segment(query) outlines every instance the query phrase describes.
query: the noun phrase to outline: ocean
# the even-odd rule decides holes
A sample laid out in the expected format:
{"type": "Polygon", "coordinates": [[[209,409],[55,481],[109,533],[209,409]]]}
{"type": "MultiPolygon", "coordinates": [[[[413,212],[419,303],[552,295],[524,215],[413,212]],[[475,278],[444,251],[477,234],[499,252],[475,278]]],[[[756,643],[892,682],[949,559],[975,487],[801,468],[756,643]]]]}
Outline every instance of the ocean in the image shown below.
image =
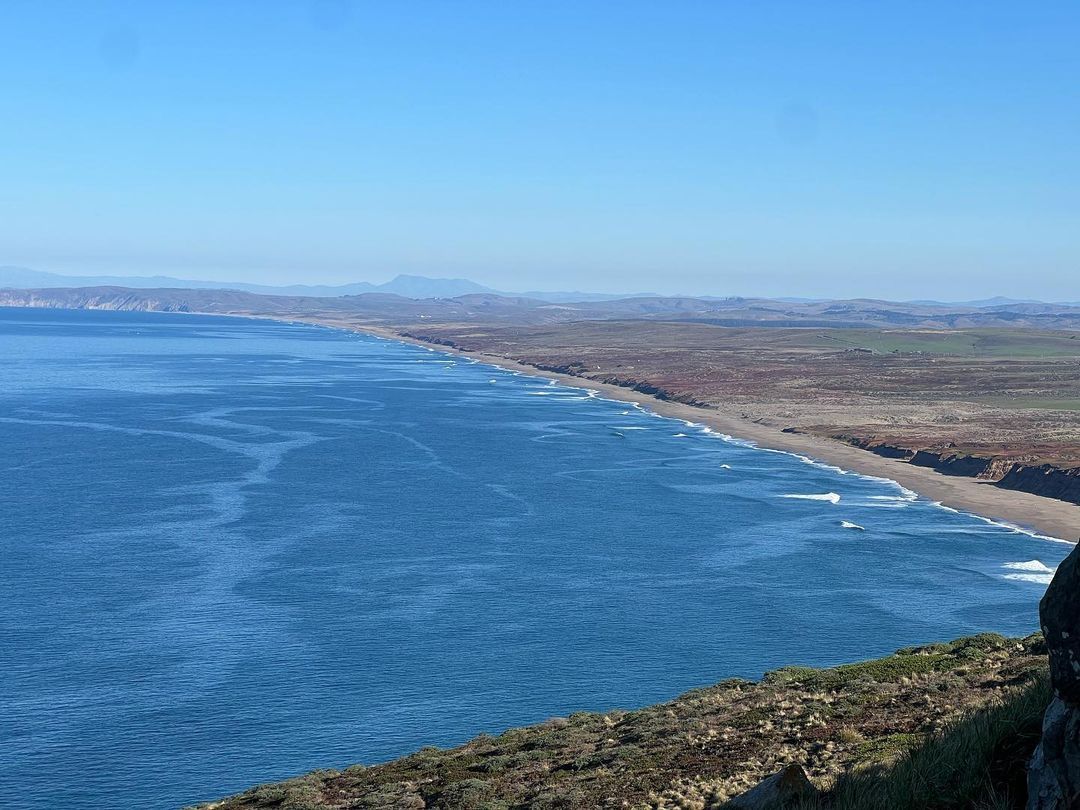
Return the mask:
{"type": "Polygon", "coordinates": [[[826,665],[878,656],[904,646],[986,631],[1022,636],[1037,629],[1037,603],[1054,568],[1072,546],[940,507],[890,482],[753,446],[589,392],[417,347],[326,328],[246,319],[173,314],[0,309],[0,669],[4,709],[0,716],[0,800],[22,808],[175,808],[316,768],[383,761],[429,744],[444,746],[575,711],[639,707],[732,676],[756,677],[783,664],[826,665]]]}

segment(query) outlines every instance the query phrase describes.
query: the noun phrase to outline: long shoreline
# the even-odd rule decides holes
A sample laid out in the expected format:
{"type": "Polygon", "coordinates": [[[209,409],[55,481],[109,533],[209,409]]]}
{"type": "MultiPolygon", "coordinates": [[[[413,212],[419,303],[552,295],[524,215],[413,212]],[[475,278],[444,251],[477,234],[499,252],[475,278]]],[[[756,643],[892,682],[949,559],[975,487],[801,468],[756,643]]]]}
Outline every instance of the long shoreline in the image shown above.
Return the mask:
{"type": "Polygon", "coordinates": [[[697,423],[739,439],[747,440],[762,448],[802,455],[854,473],[888,479],[944,506],[1061,541],[1076,542],[1080,535],[1080,507],[1066,502],[1014,490],[1003,489],[973,478],[943,475],[931,469],[912,465],[900,460],[887,458],[836,441],[798,433],[785,433],[780,429],[756,423],[711,407],[700,407],[664,400],[630,389],[582,377],[552,372],[499,355],[463,350],[402,335],[392,328],[317,317],[282,317],[276,319],[314,324],[419,346],[465,357],[487,364],[559,382],[572,387],[594,389],[607,398],[640,405],[660,415],[697,423]]]}
{"type": "Polygon", "coordinates": [[[974,478],[944,475],[931,469],[884,457],[837,441],[800,433],[786,433],[778,428],[760,424],[712,407],[694,406],[662,399],[634,390],[584,377],[553,372],[500,355],[460,349],[403,335],[391,327],[359,323],[331,317],[233,311],[229,312],[191,312],[187,314],[234,317],[290,323],[304,323],[372,336],[465,357],[487,364],[558,382],[568,386],[595,390],[607,398],[639,405],[661,415],[700,424],[735,438],[749,441],[761,448],[801,455],[854,473],[888,479],[941,505],[1055,540],[1074,543],[1080,538],[1080,507],[1070,503],[1016,490],[1000,488],[974,478]]]}

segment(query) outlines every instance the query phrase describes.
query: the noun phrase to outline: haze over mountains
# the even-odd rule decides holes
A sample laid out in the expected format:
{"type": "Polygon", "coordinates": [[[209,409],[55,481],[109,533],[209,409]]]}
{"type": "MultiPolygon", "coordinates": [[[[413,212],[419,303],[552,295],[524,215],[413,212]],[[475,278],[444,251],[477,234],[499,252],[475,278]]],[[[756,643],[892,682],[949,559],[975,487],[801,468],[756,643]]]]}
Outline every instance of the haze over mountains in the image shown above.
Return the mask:
{"type": "Polygon", "coordinates": [[[950,304],[916,304],[865,299],[798,302],[736,297],[721,299],[652,296],[558,303],[529,297],[482,293],[417,299],[384,292],[328,297],[293,295],[268,295],[229,289],[145,288],[99,286],[70,288],[0,289],[0,306],[235,314],[294,319],[316,319],[355,324],[490,323],[543,326],[583,321],[643,320],[696,322],[715,326],[933,328],[999,327],[1080,330],[1080,307],[1061,304],[1023,303],[981,307],[950,304]]]}
{"type": "MultiPolygon", "coordinates": [[[[540,291],[510,292],[494,289],[463,278],[435,278],[417,275],[401,274],[386,282],[376,283],[363,281],[339,285],[266,285],[241,282],[183,279],[167,276],[86,276],[59,274],[14,266],[0,266],[0,288],[24,289],[77,288],[109,286],[136,289],[175,289],[236,290],[265,295],[317,297],[335,297],[379,293],[391,294],[413,299],[450,298],[473,294],[489,294],[514,298],[526,298],[554,303],[597,302],[636,298],[695,298],[701,300],[730,300],[730,297],[710,295],[689,295],[661,296],[651,292],[609,293],[570,291],[540,291]]],[[[1017,299],[998,296],[983,299],[945,302],[929,298],[903,302],[915,306],[951,305],[977,308],[1048,303],[1034,299],[1017,299]]],[[[813,303],[831,299],[798,297],[782,297],[768,300],[790,303],[813,303]]],[[[1074,306],[1079,302],[1050,302],[1074,306]]]]}
{"type": "MultiPolygon", "coordinates": [[[[485,293],[526,297],[553,302],[610,300],[629,296],[622,294],[546,291],[530,291],[522,293],[505,293],[462,278],[433,278],[416,275],[401,274],[385,283],[357,282],[341,285],[266,285],[227,281],[222,282],[186,279],[164,276],[73,276],[40,271],[22,267],[0,266],[0,288],[33,289],[111,286],[139,289],[166,289],[170,288],[238,290],[267,295],[330,297],[371,293],[388,293],[414,299],[447,298],[476,293],[485,293]]],[[[654,294],[640,293],[646,297],[654,294]]]]}

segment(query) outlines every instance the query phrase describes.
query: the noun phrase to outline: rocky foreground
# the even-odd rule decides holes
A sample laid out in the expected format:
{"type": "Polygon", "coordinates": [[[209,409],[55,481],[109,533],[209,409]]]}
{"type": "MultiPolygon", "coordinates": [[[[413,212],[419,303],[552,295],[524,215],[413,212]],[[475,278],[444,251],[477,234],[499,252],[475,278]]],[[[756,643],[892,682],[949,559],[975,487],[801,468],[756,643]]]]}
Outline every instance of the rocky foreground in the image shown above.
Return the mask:
{"type": "Polygon", "coordinates": [[[576,714],[494,736],[482,736],[454,749],[426,748],[392,763],[318,772],[281,783],[264,785],[203,808],[417,808],[717,808],[790,764],[801,766],[816,788],[805,799],[804,807],[1023,807],[1027,762],[1038,743],[1040,718],[1050,698],[1045,645],[1039,635],[1020,640],[982,635],[947,643],[907,649],[886,658],[829,669],[789,668],[770,673],[759,683],[733,679],[642,710],[576,714]],[[971,759],[952,763],[967,776],[907,774],[893,765],[899,761],[911,766],[912,751],[929,761],[971,759]],[[943,781],[924,795],[890,783],[898,773],[905,780],[943,781]],[[852,802],[852,789],[867,799],[852,802]],[[913,799],[905,805],[896,794],[913,799]]]}

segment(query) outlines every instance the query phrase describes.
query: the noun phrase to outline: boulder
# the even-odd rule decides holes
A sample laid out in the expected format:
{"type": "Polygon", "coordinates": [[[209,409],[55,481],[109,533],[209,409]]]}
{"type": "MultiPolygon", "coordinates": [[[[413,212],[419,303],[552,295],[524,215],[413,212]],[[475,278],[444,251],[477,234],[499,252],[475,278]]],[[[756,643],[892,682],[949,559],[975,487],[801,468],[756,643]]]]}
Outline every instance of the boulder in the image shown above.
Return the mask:
{"type": "Polygon", "coordinates": [[[814,795],[819,792],[807,777],[802,767],[792,763],[779,772],[768,777],[750,790],[728,801],[722,806],[727,810],[777,810],[797,801],[814,795]]]}
{"type": "Polygon", "coordinates": [[[1080,544],[1068,557],[1061,563],[1040,604],[1040,621],[1049,652],[1051,680],[1056,695],[1070,705],[1080,705],[1080,544]]]}
{"type": "Polygon", "coordinates": [[[1054,697],[1044,717],[1041,741],[1029,765],[1028,780],[1028,810],[1080,810],[1080,544],[1059,567],[1040,604],[1040,621],[1049,653],[1051,682],[1054,690],[1054,697]]]}

